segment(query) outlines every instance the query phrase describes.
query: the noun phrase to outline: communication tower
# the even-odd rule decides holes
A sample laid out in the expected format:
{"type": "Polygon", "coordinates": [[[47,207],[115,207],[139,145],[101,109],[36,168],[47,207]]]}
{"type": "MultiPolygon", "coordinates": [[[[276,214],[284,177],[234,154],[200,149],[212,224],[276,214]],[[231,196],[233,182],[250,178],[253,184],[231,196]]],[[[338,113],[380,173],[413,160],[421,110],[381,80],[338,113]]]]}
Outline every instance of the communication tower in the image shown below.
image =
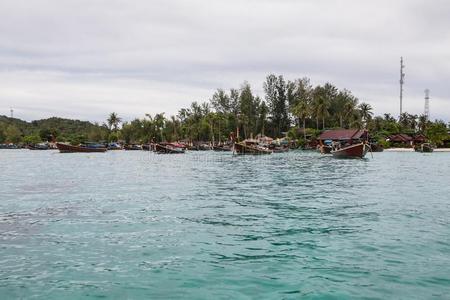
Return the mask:
{"type": "Polygon", "coordinates": [[[426,117],[428,121],[430,118],[429,105],[429,101],[430,97],[429,96],[429,91],[430,93],[429,89],[425,89],[425,101],[424,110],[424,114],[426,117]]]}
{"type": "Polygon", "coordinates": [[[404,79],[405,75],[404,70],[403,57],[401,57],[400,64],[400,113],[399,118],[401,117],[402,113],[403,110],[402,110],[403,90],[404,79]]]}

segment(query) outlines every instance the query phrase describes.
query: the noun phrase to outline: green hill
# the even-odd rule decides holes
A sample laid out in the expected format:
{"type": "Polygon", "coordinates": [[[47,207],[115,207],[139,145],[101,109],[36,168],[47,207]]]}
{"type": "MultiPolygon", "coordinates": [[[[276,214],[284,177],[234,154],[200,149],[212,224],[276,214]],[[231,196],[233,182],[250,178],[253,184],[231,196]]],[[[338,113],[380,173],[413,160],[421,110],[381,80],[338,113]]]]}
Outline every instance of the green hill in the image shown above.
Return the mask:
{"type": "Polygon", "coordinates": [[[50,139],[55,138],[59,141],[88,140],[97,141],[106,139],[108,132],[106,127],[86,121],[74,120],[55,117],[28,122],[15,118],[10,118],[6,116],[0,116],[0,143],[9,142],[17,143],[29,139],[31,136],[35,141],[38,136],[40,140],[44,141],[50,139]]]}

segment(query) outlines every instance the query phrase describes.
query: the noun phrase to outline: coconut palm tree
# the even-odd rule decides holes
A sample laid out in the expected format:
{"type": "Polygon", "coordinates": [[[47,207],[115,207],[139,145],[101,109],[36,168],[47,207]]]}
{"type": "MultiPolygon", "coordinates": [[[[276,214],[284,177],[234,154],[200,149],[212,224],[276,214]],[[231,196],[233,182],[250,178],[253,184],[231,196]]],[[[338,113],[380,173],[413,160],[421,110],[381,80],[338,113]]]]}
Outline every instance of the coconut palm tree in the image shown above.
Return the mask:
{"type": "Polygon", "coordinates": [[[423,114],[419,116],[418,121],[418,125],[419,129],[423,134],[426,131],[428,123],[428,119],[426,115],[423,114]]]}
{"type": "Polygon", "coordinates": [[[359,108],[362,120],[364,125],[367,126],[368,119],[369,120],[370,120],[373,114],[371,105],[363,102],[359,106],[359,108]]]}
{"type": "Polygon", "coordinates": [[[344,106],[344,120],[348,127],[350,127],[353,125],[350,123],[354,122],[355,117],[356,113],[356,108],[358,100],[355,98],[348,98],[344,106]]]}
{"type": "Polygon", "coordinates": [[[107,123],[110,131],[117,131],[118,129],[118,125],[121,123],[122,119],[118,117],[118,115],[114,112],[112,112],[109,116],[107,120],[107,123]]]}
{"type": "Polygon", "coordinates": [[[316,124],[318,128],[318,120],[321,119],[322,121],[322,129],[325,129],[325,117],[326,119],[329,115],[329,111],[328,110],[329,106],[329,102],[327,98],[323,95],[319,94],[316,98],[314,109],[316,117],[316,124]]]}
{"type": "Polygon", "coordinates": [[[299,121],[299,125],[301,119],[303,122],[303,128],[304,138],[306,141],[306,117],[307,119],[310,115],[310,111],[311,111],[309,104],[306,102],[308,101],[301,100],[303,101],[299,101],[292,109],[292,111],[293,115],[297,117],[299,121]]]}

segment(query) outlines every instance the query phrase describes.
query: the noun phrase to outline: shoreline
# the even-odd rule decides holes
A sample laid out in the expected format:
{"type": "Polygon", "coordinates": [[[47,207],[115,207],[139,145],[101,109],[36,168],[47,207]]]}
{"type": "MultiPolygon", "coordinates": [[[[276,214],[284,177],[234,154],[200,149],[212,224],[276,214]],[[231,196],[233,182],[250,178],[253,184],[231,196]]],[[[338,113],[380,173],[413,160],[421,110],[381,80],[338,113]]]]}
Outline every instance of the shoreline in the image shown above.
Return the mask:
{"type": "MultiPolygon", "coordinates": [[[[387,148],[389,149],[384,149],[384,152],[415,152],[413,148],[387,148]]],[[[432,152],[450,152],[450,148],[436,148],[432,150],[434,151],[432,152]]]]}

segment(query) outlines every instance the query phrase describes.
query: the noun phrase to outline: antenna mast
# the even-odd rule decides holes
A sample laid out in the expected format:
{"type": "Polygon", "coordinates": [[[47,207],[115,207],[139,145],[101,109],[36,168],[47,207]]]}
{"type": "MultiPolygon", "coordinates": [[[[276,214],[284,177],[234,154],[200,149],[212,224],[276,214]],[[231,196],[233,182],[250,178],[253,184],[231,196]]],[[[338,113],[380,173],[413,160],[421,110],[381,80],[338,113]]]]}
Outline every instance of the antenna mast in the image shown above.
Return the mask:
{"type": "Polygon", "coordinates": [[[405,74],[403,70],[404,70],[403,57],[401,57],[400,64],[400,111],[399,120],[402,114],[402,109],[403,91],[403,87],[405,74]]]}
{"type": "Polygon", "coordinates": [[[430,100],[429,94],[430,90],[429,89],[425,89],[425,98],[424,115],[425,115],[427,120],[431,119],[430,118],[429,105],[429,98],[430,100]]]}

